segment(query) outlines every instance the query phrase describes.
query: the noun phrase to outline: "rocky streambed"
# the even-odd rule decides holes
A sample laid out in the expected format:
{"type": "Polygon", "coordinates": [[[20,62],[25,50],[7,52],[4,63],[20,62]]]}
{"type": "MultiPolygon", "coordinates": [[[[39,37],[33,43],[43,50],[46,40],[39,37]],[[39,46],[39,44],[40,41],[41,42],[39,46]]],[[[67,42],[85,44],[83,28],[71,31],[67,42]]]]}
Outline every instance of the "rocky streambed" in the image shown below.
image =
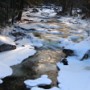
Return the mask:
{"type": "MultiPolygon", "coordinates": [[[[19,30],[21,30],[26,34],[24,35],[28,35],[32,33],[33,33],[34,36],[42,40],[43,42],[43,46],[40,48],[36,48],[37,53],[33,56],[28,58],[25,60],[20,64],[12,66],[13,72],[14,73],[10,76],[3,79],[4,81],[4,83],[0,85],[0,90],[27,90],[27,89],[24,84],[24,80],[29,79],[35,79],[40,77],[41,75],[45,74],[49,75],[48,76],[52,81],[53,82],[51,86],[57,86],[57,80],[58,72],[56,64],[58,62],[64,57],[64,53],[63,55],[61,48],[57,46],[58,42],[57,41],[61,38],[68,38],[73,41],[78,42],[84,38],[84,35],[86,35],[85,31],[82,31],[86,28],[85,27],[81,27],[79,26],[83,24],[81,24],[76,21],[75,20],[76,24],[74,26],[73,21],[74,23],[73,19],[68,18],[66,22],[64,19],[65,22],[60,21],[57,17],[43,18],[44,17],[33,16],[34,15],[39,15],[35,13],[30,13],[30,11],[26,11],[28,12],[23,12],[27,15],[23,16],[23,20],[21,22],[22,28],[20,25],[19,30]],[[29,29],[26,28],[30,27],[29,29]],[[76,30],[79,29],[78,31],[76,30]],[[25,26],[26,24],[26,27],[25,26]]],[[[42,13],[47,13],[51,14],[50,12],[46,12],[42,11],[42,13]]],[[[47,16],[48,15],[44,16],[47,17],[47,16]]],[[[16,35],[15,33],[14,37],[16,35]]],[[[43,14],[41,15],[43,16],[43,14]]]]}
{"type": "Polygon", "coordinates": [[[58,72],[57,68],[56,63],[60,61],[63,56],[64,58],[64,56],[61,51],[62,50],[57,50],[47,49],[49,48],[45,49],[44,48],[37,50],[37,53],[33,56],[23,61],[21,64],[13,66],[12,69],[13,67],[13,72],[14,72],[12,76],[8,77],[7,76],[4,80],[4,83],[0,86],[0,90],[27,90],[23,82],[24,80],[29,79],[35,79],[40,77],[41,75],[46,74],[49,76],[49,77],[53,82],[51,86],[56,86],[57,84],[57,78],[58,72]]]}

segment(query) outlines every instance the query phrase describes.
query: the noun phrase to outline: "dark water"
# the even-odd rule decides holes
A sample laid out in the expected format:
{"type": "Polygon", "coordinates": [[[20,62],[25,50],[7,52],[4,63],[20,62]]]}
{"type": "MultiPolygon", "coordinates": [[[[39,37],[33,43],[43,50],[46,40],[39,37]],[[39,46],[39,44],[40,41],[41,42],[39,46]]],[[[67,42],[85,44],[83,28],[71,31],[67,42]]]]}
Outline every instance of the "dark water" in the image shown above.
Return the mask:
{"type": "Polygon", "coordinates": [[[43,49],[38,49],[36,54],[34,56],[30,57],[22,62],[21,64],[16,65],[11,68],[13,68],[13,72],[14,72],[12,76],[7,77],[3,79],[4,81],[5,82],[1,85],[0,86],[0,90],[27,90],[26,86],[24,85],[24,81],[28,79],[34,79],[39,77],[43,74],[45,74],[49,75],[52,80],[53,81],[52,86],[56,86],[57,84],[57,77],[58,73],[56,68],[49,68],[53,66],[53,65],[57,65],[55,64],[60,60],[61,56],[60,53],[61,55],[61,51],[59,50],[55,50],[47,49],[41,48],[43,49]],[[36,70],[38,67],[38,66],[42,64],[47,65],[49,63],[51,65],[48,69],[47,67],[48,71],[43,70],[45,69],[36,70]],[[54,76],[52,75],[53,73],[54,75],[54,76]],[[55,71],[52,71],[53,70],[55,71]]]}

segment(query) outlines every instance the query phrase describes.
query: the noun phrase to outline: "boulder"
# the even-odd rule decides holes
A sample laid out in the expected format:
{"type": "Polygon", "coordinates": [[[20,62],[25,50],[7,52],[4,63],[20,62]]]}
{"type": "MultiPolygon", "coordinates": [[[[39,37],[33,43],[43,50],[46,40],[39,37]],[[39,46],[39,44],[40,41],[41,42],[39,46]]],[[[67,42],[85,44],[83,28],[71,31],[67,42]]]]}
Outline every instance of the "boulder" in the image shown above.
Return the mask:
{"type": "Polygon", "coordinates": [[[70,56],[74,55],[74,51],[70,49],[64,49],[62,50],[66,57],[69,56],[70,56]]]}
{"type": "Polygon", "coordinates": [[[68,62],[66,58],[62,59],[61,61],[64,65],[68,65],[68,62]]]}
{"type": "Polygon", "coordinates": [[[85,59],[88,59],[90,56],[90,50],[88,50],[83,56],[81,59],[81,61],[85,59]]]}
{"type": "Polygon", "coordinates": [[[7,44],[3,44],[1,45],[0,46],[0,52],[11,50],[17,49],[16,48],[16,46],[14,45],[7,44]]]}
{"type": "Polygon", "coordinates": [[[25,36],[25,34],[21,32],[12,32],[11,35],[15,36],[13,37],[25,36]]]}
{"type": "Polygon", "coordinates": [[[32,13],[36,13],[39,12],[38,9],[34,8],[33,7],[32,13]]]}

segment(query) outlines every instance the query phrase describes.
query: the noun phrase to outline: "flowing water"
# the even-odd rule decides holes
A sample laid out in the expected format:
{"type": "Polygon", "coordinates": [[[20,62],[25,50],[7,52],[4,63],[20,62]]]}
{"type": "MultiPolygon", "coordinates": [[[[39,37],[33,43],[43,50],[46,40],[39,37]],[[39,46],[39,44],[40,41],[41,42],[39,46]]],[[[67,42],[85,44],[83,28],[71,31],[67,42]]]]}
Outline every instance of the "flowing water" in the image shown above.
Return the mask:
{"type": "MultiPolygon", "coordinates": [[[[57,77],[58,73],[56,65],[56,63],[60,61],[64,56],[64,55],[61,50],[61,48],[57,46],[57,41],[58,41],[60,37],[65,38],[66,38],[72,34],[76,34],[75,33],[71,33],[71,28],[64,23],[60,22],[55,16],[54,18],[50,18],[46,21],[48,22],[44,22],[47,18],[43,20],[36,22],[34,21],[28,22],[34,24],[39,24],[37,25],[43,24],[49,26],[53,26],[55,25],[60,27],[58,28],[53,28],[53,27],[49,29],[50,28],[46,27],[48,28],[44,27],[41,28],[48,29],[49,32],[45,33],[47,32],[33,31],[31,31],[27,33],[31,33],[31,32],[37,37],[40,39],[41,39],[45,42],[43,42],[43,46],[40,48],[36,48],[37,52],[34,56],[30,57],[25,60],[20,64],[13,66],[12,67],[13,71],[13,75],[5,78],[4,79],[3,78],[4,82],[1,86],[0,84],[0,90],[27,90],[23,82],[25,81],[23,80],[30,79],[34,79],[39,77],[43,74],[47,74],[52,80],[53,81],[52,86],[56,86],[57,84],[57,77]],[[57,33],[48,33],[55,30],[59,32],[57,33]]],[[[78,36],[81,36],[80,40],[81,38],[82,40],[82,35],[80,34],[78,34],[78,36]]]]}

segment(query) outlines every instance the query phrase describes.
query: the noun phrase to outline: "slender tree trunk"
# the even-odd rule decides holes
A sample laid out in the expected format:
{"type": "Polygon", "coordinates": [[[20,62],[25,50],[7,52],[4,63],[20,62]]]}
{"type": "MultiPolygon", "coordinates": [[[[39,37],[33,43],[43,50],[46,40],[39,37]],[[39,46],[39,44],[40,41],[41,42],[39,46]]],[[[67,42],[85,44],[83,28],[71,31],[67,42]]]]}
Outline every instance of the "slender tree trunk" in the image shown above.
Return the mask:
{"type": "Polygon", "coordinates": [[[15,11],[15,0],[11,0],[11,7],[12,13],[11,11],[12,15],[12,25],[14,23],[15,11]]]}
{"type": "Polygon", "coordinates": [[[69,15],[72,16],[73,5],[73,1],[71,0],[70,1],[70,6],[69,15]]]}
{"type": "Polygon", "coordinates": [[[18,15],[17,20],[21,20],[23,10],[24,6],[24,0],[20,0],[19,12],[18,15]]]}

